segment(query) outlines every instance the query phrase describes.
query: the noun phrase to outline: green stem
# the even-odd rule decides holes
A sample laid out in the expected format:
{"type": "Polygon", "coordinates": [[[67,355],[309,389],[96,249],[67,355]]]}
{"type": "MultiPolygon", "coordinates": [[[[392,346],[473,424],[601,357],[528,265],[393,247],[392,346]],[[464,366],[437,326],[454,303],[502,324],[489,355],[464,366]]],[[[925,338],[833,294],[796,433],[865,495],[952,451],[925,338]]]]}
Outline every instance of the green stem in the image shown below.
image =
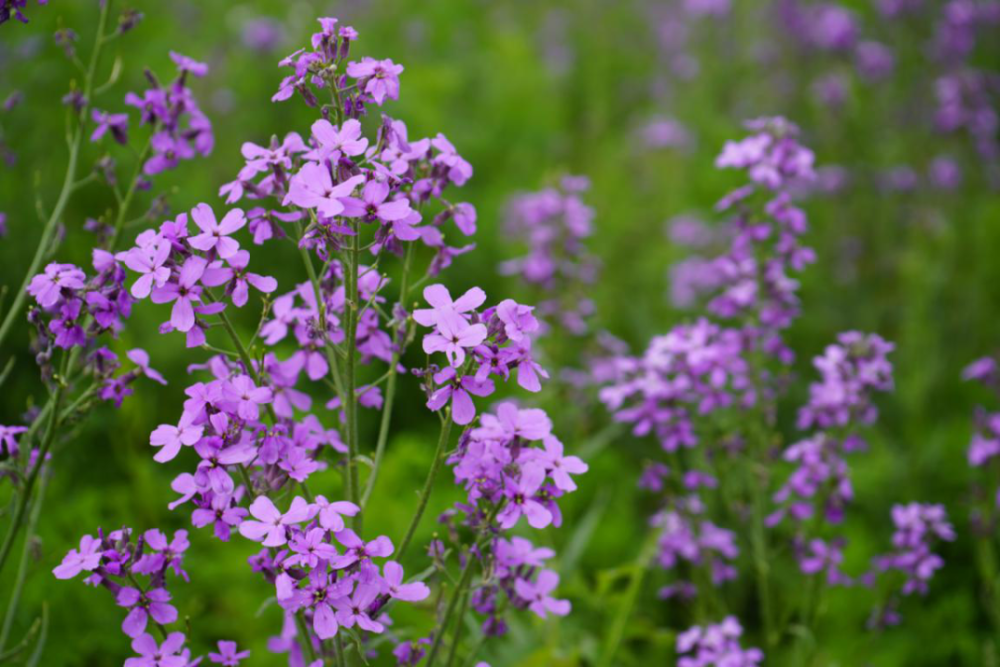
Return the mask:
{"type": "Polygon", "coordinates": [[[450,436],[452,421],[450,408],[447,409],[432,463],[419,498],[417,508],[395,558],[401,561],[414,536],[427,505],[435,482],[445,455],[446,449],[450,436]]]}
{"type": "MultiPolygon", "coordinates": [[[[345,287],[346,291],[345,310],[346,327],[345,400],[342,404],[345,410],[348,454],[347,469],[347,493],[349,500],[355,504],[359,504],[359,487],[358,483],[357,458],[359,452],[357,379],[356,374],[357,351],[356,347],[359,304],[358,274],[359,262],[358,227],[356,223],[352,223],[354,235],[350,237],[349,258],[345,273],[345,287]]],[[[353,519],[355,530],[360,532],[362,528],[362,516],[360,512],[353,519]]]]}
{"type": "Polygon", "coordinates": [[[455,613],[459,603],[459,599],[463,597],[471,581],[476,560],[470,552],[457,585],[455,592],[449,601],[445,614],[435,635],[434,641],[428,654],[427,667],[432,667],[440,650],[443,639],[450,624],[451,618],[455,613]]]}
{"type": "Polygon", "coordinates": [[[58,384],[54,392],[54,403],[35,465],[31,469],[21,493],[18,497],[16,510],[9,530],[0,551],[0,573],[2,573],[24,519],[31,495],[47,455],[55,438],[56,428],[62,400],[65,391],[65,387],[62,378],[57,378],[58,384]]]}
{"type": "MultiPolygon", "coordinates": [[[[361,500],[361,508],[365,507],[373,491],[387,443],[396,392],[397,370],[406,340],[397,340],[395,345],[390,365],[385,394],[385,402],[382,414],[372,469],[366,484],[361,500]]],[[[409,287],[409,278],[413,245],[407,247],[401,280],[400,303],[405,309],[407,303],[409,287]]]]}
{"type": "MultiPolygon", "coordinates": [[[[449,651],[446,667],[453,667],[457,656],[457,650],[460,643],[464,625],[463,621],[466,615],[470,594],[467,590],[463,595],[460,607],[457,614],[456,627],[451,645],[449,651]]],[[[471,553],[469,558],[472,558],[471,553]]]]}
{"type": "Polygon", "coordinates": [[[84,101],[78,117],[79,121],[75,132],[69,140],[69,155],[62,188],[55,205],[44,226],[40,240],[19,290],[15,293],[13,301],[0,326],[0,348],[10,332],[26,300],[28,286],[32,278],[38,273],[45,258],[50,249],[61,218],[75,189],[80,150],[84,135],[84,124],[88,116],[95,77],[104,40],[104,34],[110,11],[111,0],[102,3],[98,24],[95,42],[84,81],[83,93],[84,101]]]}
{"type": "Polygon", "coordinates": [[[307,664],[315,661],[316,657],[315,651],[311,639],[308,627],[303,614],[300,612],[296,614],[296,623],[300,636],[300,642],[307,657],[307,664]]]}
{"type": "Polygon", "coordinates": [[[31,541],[31,536],[36,530],[45,494],[48,484],[49,475],[44,475],[40,484],[37,499],[32,508],[26,532],[26,537],[22,551],[21,559],[13,588],[0,635],[0,654],[2,654],[10,635],[16,612],[24,586],[30,561],[31,541]]]}

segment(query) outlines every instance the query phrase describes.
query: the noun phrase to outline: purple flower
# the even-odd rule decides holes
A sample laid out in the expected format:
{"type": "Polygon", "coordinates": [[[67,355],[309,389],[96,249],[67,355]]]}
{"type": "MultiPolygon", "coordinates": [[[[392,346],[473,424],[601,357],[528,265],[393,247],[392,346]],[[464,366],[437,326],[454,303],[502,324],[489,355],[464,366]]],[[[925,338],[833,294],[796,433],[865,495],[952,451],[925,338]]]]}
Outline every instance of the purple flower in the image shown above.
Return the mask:
{"type": "Polygon", "coordinates": [[[208,66],[191,58],[171,50],[170,57],[177,66],[181,73],[189,72],[197,77],[204,77],[208,72],[208,66]]]}
{"type": "Polygon", "coordinates": [[[352,197],[346,197],[341,200],[344,207],[342,215],[354,218],[361,218],[366,222],[372,222],[381,221],[387,223],[403,220],[412,214],[409,202],[405,197],[385,202],[391,190],[386,183],[375,181],[369,181],[363,188],[360,199],[352,197]]]}
{"type": "Polygon", "coordinates": [[[354,62],[348,63],[346,70],[347,75],[359,81],[359,86],[374,99],[377,105],[381,106],[386,98],[397,100],[399,96],[399,76],[404,70],[403,66],[397,65],[390,59],[378,60],[368,57],[364,57],[361,62],[354,62]]]}
{"type": "Polygon", "coordinates": [[[250,655],[250,651],[238,651],[236,641],[219,640],[217,644],[218,648],[218,653],[211,651],[208,655],[210,661],[227,667],[238,667],[241,661],[245,659],[250,655]]]}
{"type": "Polygon", "coordinates": [[[380,633],[384,631],[384,625],[370,618],[367,611],[378,595],[379,591],[377,586],[365,584],[358,584],[351,598],[343,598],[336,601],[337,610],[336,616],[338,624],[349,629],[357,625],[362,629],[371,632],[380,633]]]}
{"type": "Polygon", "coordinates": [[[177,631],[168,635],[160,646],[150,634],[143,634],[133,639],[132,649],[142,657],[127,658],[123,667],[190,667],[187,650],[182,651],[185,640],[185,635],[177,631]]]}
{"type": "Polygon", "coordinates": [[[449,366],[433,376],[434,382],[441,386],[432,393],[426,404],[430,410],[437,411],[450,402],[452,419],[455,423],[463,426],[472,422],[476,414],[476,409],[470,395],[487,396],[493,393],[494,385],[489,380],[479,381],[475,377],[465,376],[459,379],[454,368],[449,366]]]}
{"type": "Polygon", "coordinates": [[[429,596],[431,590],[422,581],[409,584],[403,584],[403,567],[394,561],[387,561],[383,567],[383,592],[396,599],[413,602],[421,601],[429,596]]]}
{"type": "Polygon", "coordinates": [[[208,263],[203,258],[192,256],[187,259],[180,269],[176,282],[169,282],[152,290],[150,299],[155,303],[160,304],[174,302],[169,323],[175,329],[182,332],[187,332],[193,328],[196,322],[194,304],[201,301],[202,288],[197,284],[204,273],[208,263]]]}
{"type": "Polygon", "coordinates": [[[160,131],[153,135],[150,144],[155,154],[143,165],[143,171],[148,177],[176,167],[181,159],[190,159],[194,157],[195,151],[185,139],[176,137],[166,131],[160,131]]]}
{"type": "Polygon", "coordinates": [[[92,111],[92,118],[97,125],[90,138],[92,142],[98,142],[106,133],[110,131],[115,141],[125,146],[128,142],[127,130],[128,122],[128,118],[127,114],[112,114],[94,109],[92,111]]]}
{"type": "Polygon", "coordinates": [[[281,514],[270,499],[265,496],[258,496],[250,506],[249,512],[256,520],[247,520],[239,525],[239,532],[245,537],[254,541],[263,541],[263,545],[267,547],[274,547],[283,545],[287,543],[287,527],[310,519],[316,512],[316,508],[300,497],[294,498],[287,513],[281,514]]]}
{"type": "Polygon", "coordinates": [[[335,185],[327,167],[319,164],[310,162],[303,166],[293,178],[287,195],[283,201],[283,205],[293,204],[308,209],[315,209],[322,217],[331,218],[341,214],[344,210],[344,205],[341,200],[351,194],[366,178],[360,174],[335,185]]]}
{"type": "Polygon", "coordinates": [[[150,434],[150,445],[161,448],[154,457],[155,462],[163,463],[169,461],[176,457],[180,450],[182,445],[193,446],[201,439],[204,432],[204,426],[193,426],[191,417],[185,412],[177,426],[167,425],[161,425],[150,434]]]}
{"type": "Polygon", "coordinates": [[[259,405],[272,403],[273,399],[273,391],[267,387],[257,387],[253,380],[247,375],[239,375],[225,386],[225,398],[234,404],[236,413],[241,419],[253,421],[259,417],[259,405]]]}
{"type": "Polygon", "coordinates": [[[119,255],[120,258],[128,268],[143,275],[132,285],[131,295],[138,299],[146,298],[154,287],[161,287],[166,284],[170,277],[170,269],[165,266],[171,252],[171,245],[169,241],[159,238],[146,244],[140,244],[119,255]]]}
{"type": "Polygon", "coordinates": [[[58,302],[62,295],[62,290],[84,289],[86,276],[82,270],[71,264],[49,263],[43,273],[33,277],[27,289],[28,293],[35,298],[39,305],[45,308],[50,308],[58,302]]]}
{"type": "Polygon", "coordinates": [[[73,549],[68,552],[60,565],[53,569],[53,574],[59,579],[72,579],[82,571],[92,571],[97,568],[101,560],[101,541],[85,534],[80,540],[79,549],[73,549]]]}
{"type": "Polygon", "coordinates": [[[718,624],[693,627],[677,636],[676,646],[678,654],[691,654],[680,657],[677,663],[677,667],[754,667],[763,661],[763,653],[757,648],[743,649],[739,642],[743,629],[735,617],[729,616],[718,624]]]}
{"type": "Polygon", "coordinates": [[[521,468],[520,478],[516,481],[510,478],[507,479],[505,493],[508,498],[508,503],[501,511],[497,518],[502,529],[507,530],[516,525],[522,516],[526,517],[530,526],[537,529],[544,528],[553,522],[553,514],[535,498],[545,479],[545,470],[540,465],[528,464],[521,468]]]}
{"type": "Polygon", "coordinates": [[[590,467],[577,456],[564,456],[563,444],[553,436],[547,436],[544,440],[545,451],[538,459],[545,464],[547,474],[559,490],[567,492],[573,491],[578,487],[570,475],[576,474],[586,473],[590,467]]]}
{"type": "Polygon", "coordinates": [[[306,155],[307,158],[322,162],[328,159],[334,163],[343,155],[352,157],[362,154],[368,146],[368,139],[362,136],[362,130],[359,120],[351,118],[343,122],[339,130],[328,121],[324,119],[316,121],[312,126],[312,135],[319,145],[319,149],[306,155]]]}
{"type": "Polygon", "coordinates": [[[0,453],[5,457],[13,457],[18,454],[19,448],[16,436],[29,430],[22,426],[10,426],[0,425],[0,453]]]}
{"type": "Polygon", "coordinates": [[[137,348],[126,351],[127,358],[133,362],[146,377],[162,385],[168,384],[165,378],[157,371],[149,366],[150,358],[148,354],[144,349],[137,348]]]}
{"type": "Polygon", "coordinates": [[[351,517],[356,515],[361,509],[353,503],[346,501],[341,501],[329,502],[322,494],[315,497],[315,505],[319,508],[318,513],[318,519],[320,526],[326,530],[337,533],[345,529],[345,524],[342,517],[345,516],[351,517]]]}
{"type": "Polygon", "coordinates": [[[515,581],[515,590],[518,596],[526,602],[530,610],[541,618],[545,618],[550,613],[560,616],[565,616],[570,612],[571,608],[569,601],[556,599],[549,595],[557,586],[559,582],[559,576],[552,570],[543,570],[538,574],[536,582],[532,583],[526,579],[520,578],[515,581]]]}
{"type": "Polygon", "coordinates": [[[436,315],[436,330],[423,338],[423,348],[426,353],[444,352],[451,366],[457,368],[464,363],[466,356],[465,348],[474,348],[484,341],[487,335],[487,327],[482,324],[470,324],[458,313],[451,311],[442,311],[436,315]]]}
{"type": "Polygon", "coordinates": [[[239,250],[239,243],[229,236],[243,227],[246,223],[244,212],[240,209],[233,209],[226,214],[221,222],[217,222],[214,212],[208,204],[203,203],[198,205],[191,211],[191,215],[196,225],[201,229],[202,233],[188,239],[188,244],[192,247],[205,252],[215,250],[222,259],[232,258],[239,250]]]}
{"type": "Polygon", "coordinates": [[[161,625],[172,623],[178,619],[178,613],[176,608],[169,604],[171,597],[168,591],[163,588],[158,588],[143,592],[133,587],[123,587],[118,592],[116,596],[117,605],[131,609],[122,624],[122,631],[130,637],[137,638],[143,633],[147,625],[148,618],[152,617],[155,622],[161,625]]]}

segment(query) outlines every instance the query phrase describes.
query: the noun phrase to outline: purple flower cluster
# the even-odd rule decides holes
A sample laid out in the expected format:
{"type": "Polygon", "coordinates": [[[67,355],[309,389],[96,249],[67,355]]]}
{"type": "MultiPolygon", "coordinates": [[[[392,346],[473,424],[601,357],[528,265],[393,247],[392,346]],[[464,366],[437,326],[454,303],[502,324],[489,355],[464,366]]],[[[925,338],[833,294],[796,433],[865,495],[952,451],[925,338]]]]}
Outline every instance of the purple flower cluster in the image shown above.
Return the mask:
{"type": "MultiPolygon", "coordinates": [[[[208,156],[214,146],[214,136],[211,123],[199,106],[187,83],[188,75],[203,77],[209,72],[207,65],[172,51],[170,55],[179,70],[178,76],[165,88],[150,71],[145,71],[149,86],[141,95],[130,91],[125,98],[125,104],[138,110],[140,114],[140,125],[148,125],[152,132],[149,143],[152,154],[143,165],[143,174],[150,176],[176,168],[182,160],[192,159],[197,155],[208,156]]],[[[90,140],[97,142],[109,133],[118,143],[126,144],[128,140],[128,115],[119,113],[110,113],[95,109],[91,113],[96,126],[90,140]]]]}
{"type": "MultiPolygon", "coordinates": [[[[171,539],[159,530],[150,529],[133,541],[133,531],[127,527],[106,534],[99,528],[97,538],[87,534],[82,537],[78,548],[70,550],[53,572],[57,579],[72,579],[83,573],[87,574],[84,583],[96,587],[102,587],[113,593],[117,605],[128,611],[122,623],[122,631],[132,639],[132,648],[140,656],[126,659],[125,667],[187,667],[201,663],[201,658],[192,659],[190,650],[184,647],[186,639],[182,632],[166,632],[165,627],[178,621],[178,612],[167,589],[168,576],[190,580],[182,566],[189,545],[187,530],[178,530],[171,539]],[[165,639],[158,644],[149,630],[153,624],[165,639]]],[[[208,654],[211,662],[234,667],[250,653],[246,651],[239,652],[234,641],[219,641],[220,652],[208,654]]]]}
{"type": "Polygon", "coordinates": [[[478,613],[488,616],[483,627],[488,634],[503,634],[506,626],[500,616],[500,596],[505,595],[515,608],[528,608],[543,619],[549,614],[564,615],[570,612],[570,602],[551,597],[559,579],[555,571],[544,569],[544,561],[554,556],[553,550],[535,547],[527,538],[515,537],[508,540],[498,536],[524,522],[535,529],[561,525],[562,519],[557,500],[565,494],[577,490],[573,476],[587,472],[588,466],[578,457],[565,455],[563,445],[552,433],[552,422],[543,410],[521,409],[508,401],[497,406],[495,414],[487,413],[480,418],[480,426],[464,433],[455,452],[447,461],[453,466],[455,481],[466,491],[466,500],[456,505],[456,513],[446,515],[445,520],[463,520],[466,527],[487,530],[494,536],[474,555],[493,566],[483,569],[493,574],[474,591],[471,604],[478,613]]]}
{"type": "Polygon", "coordinates": [[[764,657],[762,651],[756,648],[743,649],[740,644],[740,639],[743,629],[736,617],[728,616],[720,623],[692,627],[678,635],[676,646],[679,656],[676,667],[754,667],[762,663],[764,657]]]}
{"type": "Polygon", "coordinates": [[[228,305],[212,294],[211,289],[224,286],[224,291],[234,306],[246,305],[250,286],[266,294],[274,291],[278,285],[273,278],[261,276],[247,271],[249,255],[231,235],[246,225],[245,213],[239,209],[230,210],[220,222],[208,204],[199,204],[189,214],[200,232],[192,236],[186,213],[162,224],[158,230],[148,230],[137,236],[135,246],[118,254],[117,259],[139,276],[129,291],[135,299],[149,298],[157,304],[172,303],[171,318],[160,327],[161,332],[177,331],[185,333],[188,347],[205,344],[205,332],[208,327],[204,317],[221,313],[228,305]]]}
{"type": "Polygon", "coordinates": [[[559,186],[516,196],[509,202],[505,229],[507,236],[527,246],[528,252],[526,256],[504,262],[500,272],[506,275],[520,275],[525,282],[540,289],[545,297],[538,303],[539,315],[550,325],[556,323],[572,334],[580,335],[587,331],[587,318],[594,313],[594,305],[588,294],[589,288],[597,279],[599,266],[596,258],[587,250],[586,241],[593,233],[594,210],[583,202],[582,195],[591,186],[586,178],[578,176],[563,177],[559,186]]]}
{"type": "Polygon", "coordinates": [[[943,506],[917,503],[911,503],[904,505],[896,505],[891,509],[895,531],[892,537],[893,552],[873,558],[873,572],[870,577],[888,577],[892,575],[902,575],[902,584],[895,584],[900,576],[892,576],[892,587],[887,601],[875,609],[869,622],[873,626],[896,625],[899,621],[897,592],[904,596],[916,593],[923,595],[927,593],[929,583],[935,572],[944,565],[944,560],[933,551],[939,541],[952,541],[956,538],[954,530],[948,520],[943,506]]]}
{"type": "Polygon", "coordinates": [[[654,337],[641,358],[621,357],[617,360],[617,381],[600,389],[600,398],[607,408],[614,412],[616,421],[632,424],[632,433],[637,436],[654,435],[666,451],[674,451],[681,447],[693,447],[698,442],[694,419],[724,408],[750,406],[754,400],[754,391],[750,380],[748,363],[744,357],[745,339],[741,332],[716,325],[704,318],[690,325],[679,325],[666,335],[654,337]]]}
{"type": "Polygon", "coordinates": [[[241,535],[269,547],[250,559],[254,571],[261,573],[275,586],[277,599],[289,619],[298,611],[304,611],[317,638],[322,641],[334,637],[340,628],[357,628],[372,633],[382,633],[390,621],[382,610],[390,600],[416,602],[426,598],[430,591],[423,582],[403,583],[403,568],[393,560],[385,561],[380,568],[374,559],[384,559],[392,555],[394,548],[388,537],[382,536],[366,543],[352,530],[346,528],[343,517],[355,516],[361,510],[352,503],[344,501],[329,502],[321,495],[312,504],[301,497],[294,497],[287,512],[281,513],[267,496],[258,496],[250,506],[250,518],[238,525],[241,535]]]}
{"type": "Polygon", "coordinates": [[[811,575],[824,572],[829,585],[848,585],[852,580],[840,571],[844,539],[822,539],[823,520],[833,525],[843,522],[846,508],[855,496],[846,455],[864,449],[866,445],[858,430],[875,422],[878,413],[872,399],[876,392],[889,392],[893,389],[892,366],[887,357],[894,347],[873,333],[845,332],[813,362],[822,379],[810,385],[810,401],[799,412],[798,427],[803,430],[816,429],[815,433],[789,446],[783,453],[783,460],[796,466],[772,499],[780,507],[767,518],[768,525],[775,526],[788,517],[797,527],[793,545],[802,572],[811,575]]]}
{"type": "Polygon", "coordinates": [[[183,567],[184,554],[190,546],[186,531],[177,531],[171,540],[159,530],[148,530],[133,542],[131,529],[124,528],[106,535],[99,529],[97,538],[87,534],[82,537],[78,548],[70,551],[52,573],[59,579],[71,579],[83,572],[89,573],[84,581],[88,585],[105,587],[114,595],[118,606],[129,610],[122,624],[122,632],[134,639],[144,634],[150,621],[162,627],[178,620],[178,611],[171,603],[171,596],[167,589],[167,571],[188,581],[188,576],[183,567]]]}
{"type": "Polygon", "coordinates": [[[540,327],[532,308],[507,299],[481,312],[477,311],[487,297],[480,288],[473,288],[454,301],[445,285],[435,284],[424,289],[424,298],[432,308],[414,310],[413,316],[416,322],[425,327],[433,327],[433,331],[423,336],[423,349],[428,354],[443,352],[449,363],[442,368],[434,364],[425,373],[433,382],[425,387],[428,394],[427,408],[436,411],[450,403],[452,419],[459,425],[467,425],[475,418],[476,410],[471,395],[485,397],[496,391],[491,376],[496,376],[506,381],[515,373],[519,386],[531,392],[541,391],[541,379],[549,376],[532,357],[530,335],[540,327]]]}

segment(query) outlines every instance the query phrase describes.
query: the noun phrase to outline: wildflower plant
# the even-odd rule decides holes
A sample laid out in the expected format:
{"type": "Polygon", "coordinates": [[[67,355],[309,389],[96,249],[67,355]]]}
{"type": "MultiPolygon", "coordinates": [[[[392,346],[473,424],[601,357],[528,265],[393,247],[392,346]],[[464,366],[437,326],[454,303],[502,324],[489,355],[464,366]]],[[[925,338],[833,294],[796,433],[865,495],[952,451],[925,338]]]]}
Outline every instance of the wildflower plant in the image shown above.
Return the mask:
{"type": "MultiPolygon", "coordinates": [[[[881,627],[898,622],[900,594],[923,593],[941,561],[933,552],[934,541],[954,538],[941,506],[899,505],[892,511],[898,529],[894,553],[874,558],[872,570],[851,576],[843,572],[845,537],[837,532],[854,497],[849,458],[866,448],[861,429],[876,422],[875,394],[892,390],[891,344],[874,334],[846,331],[813,362],[820,379],[809,385],[808,400],[793,421],[803,436],[786,445],[780,407],[792,380],[793,353],[784,336],[801,311],[795,275],[815,260],[814,251],[802,243],[808,224],[795,196],[815,177],[812,152],[799,143],[797,127],[779,117],[748,122],[749,136],[726,144],[715,163],[718,168],[740,170],[746,181],[718,202],[717,210],[729,216],[725,231],[711,236],[727,242],[721,256],[700,262],[698,286],[689,295],[701,301],[700,317],[651,340],[642,356],[622,355],[612,358],[613,375],[599,395],[616,420],[629,425],[635,436],[653,436],[665,457],[647,466],[639,485],[660,497],[660,509],[650,520],[650,538],[639,556],[639,568],[654,563],[671,574],[659,596],[685,608],[694,621],[721,623],[692,629],[678,639],[678,648],[678,665],[758,664],[765,654],[757,649],[744,652],[736,641],[743,629],[729,613],[739,608],[735,583],[750,578],[765,653],[793,653],[800,665],[812,659],[817,621],[826,589],[847,586],[875,587],[878,591],[872,624],[881,627]],[[785,567],[781,554],[793,555],[801,584],[791,588],[776,585],[776,571],[785,567]]],[[[617,647],[611,643],[606,663],[617,647]]]]}
{"type": "MultiPolygon", "coordinates": [[[[140,220],[155,223],[119,250],[124,211],[95,253],[95,278],[73,265],[52,263],[28,282],[40,367],[54,388],[51,412],[36,419],[56,432],[67,377],[82,356],[95,383],[85,394],[120,404],[139,375],[165,384],[142,349],[127,353],[134,369],[121,375],[116,355],[98,344],[97,336],[119,332],[135,301],[151,301],[164,313],[159,333],[175,336],[194,352],[209,350],[188,368],[193,376],[175,421],[156,427],[148,437],[154,462],[177,469],[170,509],[188,513],[193,529],[208,529],[219,541],[246,540],[261,545],[246,570],[267,582],[285,620],[269,646],[293,665],[352,664],[391,647],[399,662],[452,663],[465,649],[460,634],[470,613],[482,616],[484,636],[503,635],[507,610],[525,609],[540,617],[569,614],[570,602],[555,597],[559,577],[543,565],[554,553],[508,532],[521,524],[536,530],[561,524],[558,499],[578,488],[574,477],[587,471],[584,461],[565,453],[545,412],[505,402],[485,414],[480,403],[506,383],[537,393],[548,374],[532,356],[531,341],[540,326],[531,307],[506,298],[488,305],[486,292],[475,286],[456,298],[439,279],[455,257],[473,249],[476,209],[452,195],[473,176],[473,169],[444,135],[412,140],[404,122],[375,112],[400,97],[402,65],[351,54],[359,33],[331,18],[323,18],[309,45],[279,63],[293,72],[280,82],[275,104],[300,97],[318,116],[306,133],[242,146],[243,168],[219,190],[225,205],[199,204],[164,221],[158,211],[140,220]],[[367,514],[390,439],[399,375],[419,377],[427,408],[440,418],[440,436],[406,533],[394,539],[369,530],[379,522],[367,514]],[[467,495],[445,518],[450,539],[429,544],[430,567],[414,578],[399,563],[411,551],[441,469],[447,465],[467,495]],[[400,604],[428,604],[432,584],[455,581],[429,634],[394,626],[390,614],[400,604]],[[281,245],[297,257],[302,282],[284,287],[267,274],[260,247],[281,245]],[[229,315],[256,302],[264,314],[248,336],[229,315]],[[419,335],[424,366],[404,367],[405,354],[419,335]],[[374,443],[363,442],[361,422],[373,413],[379,426],[374,443]],[[340,472],[340,484],[317,483],[324,470],[340,472]]],[[[170,590],[186,575],[187,530],[169,539],[158,530],[97,529],[52,572],[59,580],[85,576],[85,583],[107,589],[123,612],[122,631],[133,641],[131,665],[186,665],[193,661],[170,590]]],[[[212,149],[211,127],[185,84],[208,73],[207,65],[172,52],[180,77],[167,87],[148,73],[149,90],[125,98],[150,130],[123,203],[159,173],[212,149]]],[[[79,136],[127,144],[129,116],[90,109],[88,91],[70,101],[79,107],[79,136]]],[[[3,426],[4,456],[28,458],[36,426],[3,426]]],[[[247,654],[224,638],[209,661],[237,665],[247,654]]],[[[28,465],[34,480],[51,444],[49,431],[28,465]]]]}

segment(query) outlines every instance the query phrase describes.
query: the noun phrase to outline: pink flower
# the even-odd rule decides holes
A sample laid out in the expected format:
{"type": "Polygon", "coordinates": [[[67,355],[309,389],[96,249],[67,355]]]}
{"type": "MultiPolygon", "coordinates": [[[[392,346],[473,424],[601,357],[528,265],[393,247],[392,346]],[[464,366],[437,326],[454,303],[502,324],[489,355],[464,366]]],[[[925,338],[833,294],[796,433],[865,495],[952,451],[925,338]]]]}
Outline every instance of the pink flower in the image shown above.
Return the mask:
{"type": "Polygon", "coordinates": [[[441,313],[450,311],[458,313],[466,313],[474,310],[483,304],[486,298],[485,292],[477,287],[472,288],[463,294],[459,299],[452,301],[449,290],[443,284],[434,284],[425,288],[423,292],[424,299],[433,307],[429,309],[416,309],[413,314],[415,320],[420,324],[427,327],[435,326],[441,313]]]}
{"type": "Polygon", "coordinates": [[[384,631],[384,626],[368,617],[367,610],[378,596],[379,588],[373,585],[358,584],[352,597],[339,599],[336,604],[338,608],[337,615],[337,622],[344,627],[351,628],[356,624],[361,628],[371,632],[380,633],[384,631]]]}
{"type": "Polygon", "coordinates": [[[533,584],[524,579],[515,580],[515,590],[518,596],[529,603],[529,609],[540,617],[545,618],[548,612],[560,616],[565,616],[570,612],[571,606],[569,601],[555,599],[549,595],[558,585],[559,575],[550,570],[542,570],[538,575],[536,583],[533,584]]]}
{"type": "Polygon", "coordinates": [[[177,426],[167,425],[161,425],[150,434],[150,444],[155,447],[162,447],[154,457],[155,461],[162,463],[172,460],[179,452],[182,445],[192,446],[200,440],[204,431],[204,426],[192,426],[193,419],[185,412],[177,426]]]}
{"type": "Polygon", "coordinates": [[[364,152],[368,145],[368,140],[361,135],[361,123],[355,119],[348,119],[341,126],[339,130],[327,120],[322,119],[315,122],[312,126],[312,135],[319,145],[318,149],[306,154],[306,158],[321,162],[328,159],[335,163],[342,154],[348,156],[356,156],[364,152]]]}
{"type": "Polygon", "coordinates": [[[175,329],[182,332],[188,332],[195,324],[195,314],[193,304],[201,301],[201,287],[197,285],[207,266],[206,259],[192,255],[181,268],[176,283],[171,282],[153,290],[151,294],[151,301],[158,304],[174,302],[169,323],[175,329]]]}
{"type": "Polygon", "coordinates": [[[403,584],[403,567],[395,561],[387,561],[383,567],[383,592],[393,598],[405,601],[415,602],[428,598],[430,591],[426,584],[419,582],[408,584],[403,584]]]}
{"type": "Polygon", "coordinates": [[[190,664],[187,655],[187,650],[179,654],[185,642],[185,635],[179,632],[175,632],[168,635],[162,644],[158,645],[153,637],[148,634],[142,634],[134,639],[132,643],[132,649],[142,657],[127,658],[123,667],[186,667],[190,664]]]}
{"type": "Polygon", "coordinates": [[[193,248],[207,252],[215,250],[220,258],[227,259],[235,255],[239,248],[239,242],[229,236],[245,226],[246,220],[244,213],[241,209],[234,209],[226,213],[221,222],[217,222],[214,212],[208,204],[201,203],[192,210],[191,215],[196,225],[202,230],[201,234],[188,239],[188,244],[193,248]]]}
{"type": "Polygon", "coordinates": [[[458,368],[464,363],[466,355],[465,349],[475,347],[485,340],[488,332],[486,326],[482,324],[475,324],[471,325],[460,315],[452,311],[443,311],[437,314],[437,329],[423,338],[423,348],[426,353],[444,352],[452,367],[458,368]]]}
{"type": "Polygon", "coordinates": [[[134,247],[119,256],[128,268],[140,274],[140,278],[134,283],[130,291],[133,297],[140,299],[146,298],[153,287],[162,287],[170,279],[170,270],[163,265],[169,258],[171,250],[171,243],[164,239],[157,239],[156,241],[147,245],[134,247]]]}
{"type": "Polygon", "coordinates": [[[365,56],[360,63],[356,62],[348,63],[346,71],[349,77],[364,81],[363,90],[374,98],[377,105],[381,106],[387,97],[394,100],[398,99],[399,93],[399,76],[404,70],[403,66],[397,65],[390,59],[378,60],[365,56]]]}
{"type": "Polygon", "coordinates": [[[101,541],[85,534],[80,540],[79,549],[73,549],[68,552],[60,565],[54,568],[53,573],[58,579],[70,579],[76,576],[82,571],[92,571],[99,566],[101,558],[101,541]]]}
{"type": "Polygon", "coordinates": [[[564,446],[555,436],[548,435],[544,440],[545,453],[539,456],[539,460],[546,466],[548,476],[551,477],[557,488],[566,492],[574,491],[577,487],[576,483],[572,480],[571,475],[585,473],[590,467],[577,456],[563,456],[564,446]]]}
{"type": "Polygon", "coordinates": [[[361,198],[347,197],[342,200],[344,206],[343,215],[347,217],[362,218],[367,222],[374,222],[380,220],[384,222],[391,222],[403,220],[411,215],[411,208],[408,200],[404,198],[393,200],[386,202],[390,189],[386,183],[375,181],[369,181],[363,188],[361,198]]]}
{"type": "Polygon", "coordinates": [[[255,541],[262,541],[264,547],[272,547],[281,546],[287,543],[286,527],[295,524],[311,519],[316,514],[316,507],[310,504],[303,498],[298,496],[293,499],[289,511],[283,515],[279,512],[271,500],[265,496],[258,496],[250,506],[249,511],[257,520],[246,520],[239,525],[239,532],[248,539],[255,541]]]}
{"type": "Polygon", "coordinates": [[[246,375],[241,375],[234,378],[225,388],[225,398],[235,404],[235,409],[240,418],[249,421],[256,420],[259,415],[258,405],[271,403],[273,399],[273,394],[270,388],[264,387],[257,387],[251,378],[246,375]]]}
{"type": "Polygon", "coordinates": [[[360,174],[338,184],[334,184],[329,170],[326,166],[310,162],[303,166],[292,179],[288,194],[283,201],[283,205],[294,204],[303,208],[314,209],[323,217],[331,218],[342,213],[345,207],[340,198],[349,196],[366,178],[360,174]]]}
{"type": "Polygon", "coordinates": [[[517,524],[522,515],[526,517],[532,527],[538,529],[544,528],[552,522],[554,516],[535,497],[545,479],[545,472],[543,468],[535,464],[528,464],[522,467],[520,478],[516,483],[509,477],[506,483],[507,487],[505,491],[509,501],[497,517],[502,529],[507,530],[517,524]]]}

